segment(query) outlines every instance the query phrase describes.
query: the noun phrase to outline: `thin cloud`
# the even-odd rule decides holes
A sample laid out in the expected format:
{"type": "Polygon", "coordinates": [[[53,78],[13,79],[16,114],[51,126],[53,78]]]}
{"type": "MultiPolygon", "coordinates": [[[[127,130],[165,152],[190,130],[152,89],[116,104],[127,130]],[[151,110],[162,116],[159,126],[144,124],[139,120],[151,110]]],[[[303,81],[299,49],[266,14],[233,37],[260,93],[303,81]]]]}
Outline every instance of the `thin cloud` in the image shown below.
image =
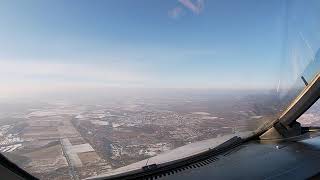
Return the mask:
{"type": "Polygon", "coordinates": [[[49,82],[66,81],[72,82],[74,80],[86,82],[92,82],[111,83],[115,82],[124,84],[144,82],[148,78],[135,70],[131,70],[120,66],[112,67],[105,65],[74,64],[55,63],[45,62],[24,62],[0,61],[0,80],[5,80],[11,82],[15,81],[19,83],[24,80],[35,80],[39,79],[44,80],[49,82]],[[3,77],[7,77],[3,79],[3,77]]]}
{"type": "Polygon", "coordinates": [[[192,12],[196,14],[200,14],[202,12],[204,5],[204,0],[197,0],[194,2],[193,2],[190,0],[178,0],[182,5],[192,11],[192,12]]]}
{"type": "Polygon", "coordinates": [[[129,69],[121,66],[82,64],[69,64],[63,63],[41,62],[28,62],[3,60],[5,61],[0,61],[0,98],[27,97],[43,93],[72,92],[105,88],[116,87],[123,88],[138,87],[142,86],[149,81],[150,76],[147,76],[135,69],[129,69]]]}
{"type": "Polygon", "coordinates": [[[183,14],[183,9],[180,7],[175,7],[175,8],[169,11],[168,13],[169,17],[174,18],[172,19],[176,19],[180,18],[183,14]]]}

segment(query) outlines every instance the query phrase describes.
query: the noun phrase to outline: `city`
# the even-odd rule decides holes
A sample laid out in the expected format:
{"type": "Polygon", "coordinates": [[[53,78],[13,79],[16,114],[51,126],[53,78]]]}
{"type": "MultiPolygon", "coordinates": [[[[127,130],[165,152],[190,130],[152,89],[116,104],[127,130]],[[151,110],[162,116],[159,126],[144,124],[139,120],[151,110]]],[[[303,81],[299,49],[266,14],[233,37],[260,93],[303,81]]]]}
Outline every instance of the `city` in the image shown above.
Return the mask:
{"type": "Polygon", "coordinates": [[[238,132],[254,130],[265,121],[271,120],[280,108],[276,97],[271,93],[243,92],[241,93],[232,93],[221,95],[206,93],[199,95],[186,94],[177,96],[169,95],[165,96],[161,95],[153,97],[136,96],[131,98],[106,99],[95,104],[58,102],[33,104],[1,104],[4,108],[1,115],[0,138],[0,151],[11,160],[32,174],[41,179],[81,179],[106,173],[113,170],[185,145],[195,142],[238,132]],[[7,109],[11,107],[11,112],[7,109]]]}

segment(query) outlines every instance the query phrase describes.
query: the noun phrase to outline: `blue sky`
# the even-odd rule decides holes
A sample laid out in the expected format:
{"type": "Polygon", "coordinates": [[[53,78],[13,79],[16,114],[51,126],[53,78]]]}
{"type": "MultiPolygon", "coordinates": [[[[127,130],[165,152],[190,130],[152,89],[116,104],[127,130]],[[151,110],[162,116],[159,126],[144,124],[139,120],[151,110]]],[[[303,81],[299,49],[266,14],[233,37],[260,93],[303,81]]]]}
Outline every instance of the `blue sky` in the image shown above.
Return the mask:
{"type": "Polygon", "coordinates": [[[96,0],[85,1],[79,0],[50,0],[46,1],[36,0],[23,1],[3,0],[0,4],[0,65],[2,86],[7,92],[17,90],[39,90],[70,87],[93,87],[104,86],[129,87],[194,88],[246,89],[259,88],[274,88],[278,84],[283,48],[285,25],[285,3],[281,0],[258,1],[254,0],[235,1],[225,0],[221,1],[211,0],[96,0]]]}

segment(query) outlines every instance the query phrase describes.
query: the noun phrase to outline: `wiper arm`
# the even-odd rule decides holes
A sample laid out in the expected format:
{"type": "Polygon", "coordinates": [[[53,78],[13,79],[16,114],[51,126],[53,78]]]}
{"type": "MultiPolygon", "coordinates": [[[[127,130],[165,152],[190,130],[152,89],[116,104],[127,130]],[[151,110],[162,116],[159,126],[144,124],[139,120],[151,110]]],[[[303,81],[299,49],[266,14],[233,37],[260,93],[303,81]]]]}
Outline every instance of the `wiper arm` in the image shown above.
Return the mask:
{"type": "MultiPolygon", "coordinates": [[[[237,136],[235,136],[214,148],[210,148],[206,151],[193,155],[180,159],[164,163],[158,164],[153,164],[144,166],[140,169],[135,170],[115,175],[104,177],[100,177],[103,179],[121,180],[126,179],[143,179],[157,176],[160,177],[163,175],[186,169],[191,166],[199,167],[199,164],[205,164],[202,162],[209,159],[213,159],[213,158],[217,160],[216,156],[223,153],[228,151],[242,144],[247,140],[237,136]]],[[[100,179],[100,178],[93,178],[94,179],[100,179]]]]}

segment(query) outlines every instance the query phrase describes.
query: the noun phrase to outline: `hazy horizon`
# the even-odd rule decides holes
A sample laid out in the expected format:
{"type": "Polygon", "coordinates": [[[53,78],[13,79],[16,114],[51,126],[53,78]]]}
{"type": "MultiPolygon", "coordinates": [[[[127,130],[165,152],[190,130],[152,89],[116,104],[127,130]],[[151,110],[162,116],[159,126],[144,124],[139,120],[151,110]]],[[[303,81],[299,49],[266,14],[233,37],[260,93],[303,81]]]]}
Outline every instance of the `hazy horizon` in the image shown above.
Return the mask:
{"type": "Polygon", "coordinates": [[[115,87],[122,88],[231,89],[269,89],[276,88],[279,80],[285,25],[285,5],[284,1],[259,2],[251,1],[229,3],[224,1],[217,2],[200,0],[190,1],[191,0],[160,1],[152,2],[145,0],[135,2],[126,0],[122,1],[89,2],[85,1],[68,2],[56,1],[44,2],[34,1],[24,2],[4,1],[0,3],[0,54],[0,97],[37,94],[37,93],[81,91],[85,89],[95,89],[115,87]],[[227,13],[227,7],[234,10],[232,15],[227,13]]]}

